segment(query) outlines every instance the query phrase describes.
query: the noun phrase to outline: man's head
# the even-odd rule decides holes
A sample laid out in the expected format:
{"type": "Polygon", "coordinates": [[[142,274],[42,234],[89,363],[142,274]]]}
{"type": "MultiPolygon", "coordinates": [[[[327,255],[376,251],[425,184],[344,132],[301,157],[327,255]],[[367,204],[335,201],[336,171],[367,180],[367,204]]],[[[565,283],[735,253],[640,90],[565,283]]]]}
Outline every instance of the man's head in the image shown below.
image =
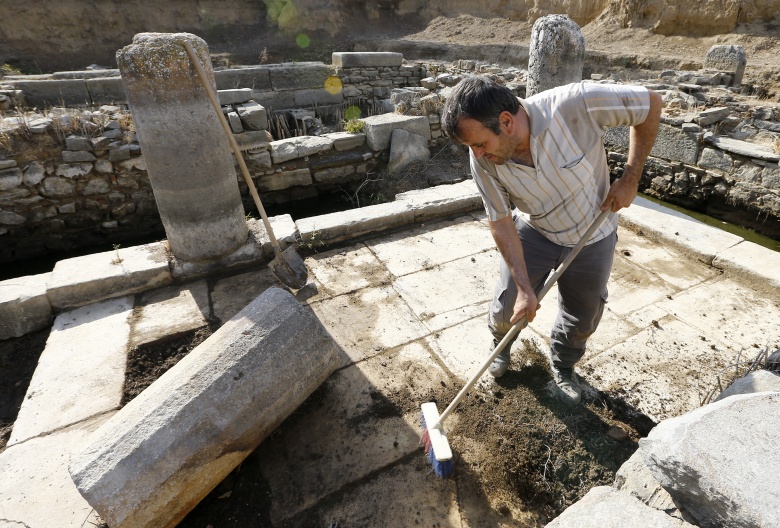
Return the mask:
{"type": "Polygon", "coordinates": [[[507,88],[485,77],[473,76],[464,79],[456,86],[448,98],[443,109],[441,126],[445,134],[452,139],[470,147],[476,158],[484,157],[497,164],[506,163],[512,156],[527,148],[528,132],[526,112],[521,112],[519,101],[507,88]]]}

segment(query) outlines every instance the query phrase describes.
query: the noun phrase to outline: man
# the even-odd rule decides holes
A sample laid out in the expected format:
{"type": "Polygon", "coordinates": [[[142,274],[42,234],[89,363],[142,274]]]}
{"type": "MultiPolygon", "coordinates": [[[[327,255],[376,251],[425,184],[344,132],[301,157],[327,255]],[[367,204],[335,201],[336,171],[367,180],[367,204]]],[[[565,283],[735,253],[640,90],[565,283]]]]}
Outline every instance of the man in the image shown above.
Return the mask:
{"type": "MultiPolygon", "coordinates": [[[[585,353],[586,341],[599,324],[607,297],[607,284],[617,237],[618,210],[629,206],[636,195],[644,164],[656,138],[662,105],[660,95],[641,87],[584,83],[577,83],[548,90],[521,101],[506,88],[485,77],[473,76],[460,81],[448,98],[442,113],[442,128],[447,136],[469,147],[472,175],[483,198],[492,235],[503,258],[489,318],[494,348],[515,322],[524,316],[532,322],[539,306],[536,296],[550,272],[559,265],[601,211],[612,211],[558,281],[559,311],[551,332],[550,364],[559,397],[567,403],[576,404],[581,401],[581,388],[573,367],[585,353]],[[621,177],[611,185],[602,137],[606,127],[631,126],[628,159],[621,177]]],[[[504,375],[510,362],[510,342],[489,367],[494,378],[504,375]]]]}

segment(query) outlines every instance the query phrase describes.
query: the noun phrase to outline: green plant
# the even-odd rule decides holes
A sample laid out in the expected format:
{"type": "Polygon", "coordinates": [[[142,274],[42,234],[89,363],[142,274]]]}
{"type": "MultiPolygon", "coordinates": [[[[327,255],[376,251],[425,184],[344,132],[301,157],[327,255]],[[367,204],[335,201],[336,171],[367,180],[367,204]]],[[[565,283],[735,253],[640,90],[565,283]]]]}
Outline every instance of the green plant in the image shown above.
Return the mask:
{"type": "Polygon", "coordinates": [[[114,244],[113,247],[116,257],[110,262],[115,265],[119,264],[124,260],[120,257],[119,252],[120,244],[114,244]]]}
{"type": "Polygon", "coordinates": [[[355,119],[351,119],[344,124],[344,131],[350,133],[360,133],[364,132],[365,128],[365,122],[361,120],[355,119]]]}
{"type": "Polygon", "coordinates": [[[306,249],[316,252],[326,244],[321,238],[321,232],[315,229],[311,234],[308,240],[299,242],[300,246],[306,249]]]}

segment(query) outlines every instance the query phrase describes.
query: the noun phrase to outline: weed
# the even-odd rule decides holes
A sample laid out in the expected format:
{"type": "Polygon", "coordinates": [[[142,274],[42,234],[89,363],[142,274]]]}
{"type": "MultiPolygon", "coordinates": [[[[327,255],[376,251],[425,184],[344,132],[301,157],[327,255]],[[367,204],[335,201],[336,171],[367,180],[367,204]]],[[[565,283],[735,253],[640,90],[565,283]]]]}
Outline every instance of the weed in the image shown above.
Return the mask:
{"type": "Polygon", "coordinates": [[[261,64],[264,64],[268,62],[269,58],[268,51],[267,53],[267,48],[264,47],[260,54],[260,55],[259,59],[261,64]]]}
{"type": "Polygon", "coordinates": [[[124,261],[123,260],[120,256],[119,253],[120,244],[114,244],[113,247],[116,256],[115,257],[111,262],[112,264],[117,265],[124,261]]]}
{"type": "Polygon", "coordinates": [[[355,119],[347,121],[344,125],[344,131],[350,133],[361,133],[365,131],[365,122],[361,120],[355,119]]]}
{"type": "Polygon", "coordinates": [[[308,240],[304,242],[302,239],[299,243],[300,246],[306,249],[316,252],[326,244],[321,237],[321,232],[315,229],[311,234],[308,240]]]}

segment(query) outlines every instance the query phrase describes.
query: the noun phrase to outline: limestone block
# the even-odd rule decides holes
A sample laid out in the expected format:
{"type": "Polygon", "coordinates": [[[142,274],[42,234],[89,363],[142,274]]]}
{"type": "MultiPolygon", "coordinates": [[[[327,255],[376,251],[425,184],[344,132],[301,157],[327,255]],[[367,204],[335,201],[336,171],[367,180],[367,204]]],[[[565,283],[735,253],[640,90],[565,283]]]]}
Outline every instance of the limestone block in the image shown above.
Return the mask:
{"type": "Polygon", "coordinates": [[[707,169],[715,169],[730,173],[733,167],[733,162],[730,156],[722,151],[710,148],[704,148],[698,163],[697,166],[707,169]]]}
{"type": "Polygon", "coordinates": [[[127,99],[122,82],[121,76],[109,77],[89,79],[85,81],[86,87],[92,104],[110,104],[125,103],[127,99]]]}
{"type": "Polygon", "coordinates": [[[130,326],[129,319],[133,309],[133,297],[129,296],[82,307],[59,315],[56,319],[25,396],[8,443],[13,445],[119,408],[123,392],[130,326]]]}
{"type": "Polygon", "coordinates": [[[250,66],[252,67],[231,68],[231,69],[215,71],[214,75],[217,87],[220,90],[232,89],[238,87],[247,87],[257,91],[268,91],[272,90],[270,76],[270,66],[250,66]]]}
{"type": "Polygon", "coordinates": [[[780,154],[776,153],[771,150],[763,148],[761,146],[743,141],[725,137],[716,136],[710,132],[704,134],[704,142],[731,153],[752,158],[776,163],[780,162],[780,154]]]}
{"type": "Polygon", "coordinates": [[[46,273],[11,279],[0,282],[0,340],[17,337],[45,328],[50,324],[52,315],[52,308],[46,295],[47,283],[51,273],[46,273]]]}
{"type": "Polygon", "coordinates": [[[257,187],[259,191],[267,192],[268,191],[276,191],[302,185],[310,185],[312,182],[312,176],[309,168],[305,168],[275,173],[257,178],[257,187]]]}
{"type": "Polygon", "coordinates": [[[400,67],[403,62],[403,54],[392,52],[333,52],[332,59],[333,66],[343,68],[387,67],[400,67]]]}
{"type": "Polygon", "coordinates": [[[619,491],[607,486],[600,486],[591,489],[583,498],[565,510],[562,514],[546,525],[549,528],[694,528],[694,526],[681,520],[669,516],[662,512],[645,505],[628,493],[619,491]]]}
{"type": "Polygon", "coordinates": [[[55,177],[47,177],[43,179],[42,186],[40,190],[41,195],[48,198],[61,198],[71,196],[73,196],[75,192],[75,184],[68,179],[55,177]]]}
{"type": "Polygon", "coordinates": [[[664,488],[704,527],[727,526],[772,526],[780,517],[780,502],[776,493],[780,486],[780,459],[776,455],[777,446],[780,441],[780,432],[775,421],[767,417],[776,416],[780,403],[780,392],[762,392],[748,395],[736,395],[691,411],[681,416],[663,421],[651,431],[648,437],[640,440],[646,465],[664,488]]]}
{"type": "Polygon", "coordinates": [[[719,394],[715,401],[719,401],[730,396],[744,394],[750,394],[760,392],[780,392],[780,375],[767,370],[759,370],[750,373],[743,377],[737,379],[728,387],[719,394]]]}
{"type": "Polygon", "coordinates": [[[152,290],[141,295],[136,305],[131,323],[131,328],[129,346],[132,347],[155,342],[190,331],[207,326],[209,314],[209,301],[208,288],[205,279],[180,286],[172,286],[152,290]]]}
{"type": "Polygon", "coordinates": [[[232,133],[237,134],[243,132],[243,126],[240,118],[237,112],[228,112],[226,116],[232,133]]]}
{"type": "Polygon", "coordinates": [[[49,280],[48,289],[48,296],[53,308],[59,310],[168,285],[173,282],[164,241],[150,244],[125,248],[68,259],[57,262],[49,280]]]}
{"type": "MultiPolygon", "coordinates": [[[[273,216],[269,218],[269,222],[278,242],[283,250],[290,246],[294,246],[298,240],[298,230],[296,224],[289,214],[273,216]]],[[[273,258],[274,251],[269,238],[266,232],[264,224],[261,220],[252,218],[246,223],[256,242],[260,247],[263,254],[273,258]]]]}
{"type": "Polygon", "coordinates": [[[417,162],[427,162],[430,158],[430,151],[428,147],[428,138],[407,131],[402,129],[396,129],[392,131],[390,154],[388,164],[388,171],[391,173],[401,172],[405,167],[417,162]]]}
{"type": "Polygon", "coordinates": [[[716,107],[707,109],[699,113],[698,117],[696,118],[696,122],[701,126],[706,126],[717,122],[727,117],[731,114],[731,110],[727,107],[716,107]]]}
{"type": "Polygon", "coordinates": [[[20,168],[11,168],[0,171],[0,191],[12,189],[21,185],[23,178],[23,174],[20,168]]]}
{"type": "MultiPolygon", "coordinates": [[[[650,154],[671,161],[677,161],[693,165],[697,162],[699,151],[699,142],[697,137],[684,132],[679,128],[665,124],[661,124],[653,147],[650,154]]],[[[629,127],[621,126],[620,127],[610,128],[606,131],[604,138],[606,144],[628,148],[629,127]]]]}
{"type": "Polygon", "coordinates": [[[394,129],[402,129],[430,140],[430,125],[426,116],[411,116],[389,113],[387,114],[381,114],[364,118],[366,139],[367,145],[374,151],[382,151],[390,148],[392,134],[394,129]]]}
{"type": "Polygon", "coordinates": [[[56,174],[57,176],[61,176],[67,178],[76,178],[87,175],[93,170],[93,163],[76,163],[74,164],[62,164],[57,167],[56,174]]]}
{"type": "Polygon", "coordinates": [[[404,202],[413,211],[415,223],[428,221],[435,218],[440,218],[454,214],[472,211],[482,208],[483,204],[481,197],[472,178],[456,184],[446,184],[424,189],[414,190],[396,195],[396,201],[404,202]]]}
{"type": "Polygon", "coordinates": [[[744,48],[740,45],[713,45],[708,51],[705,57],[704,64],[704,69],[712,69],[727,72],[733,72],[732,86],[740,86],[747,62],[744,48]]]}
{"type": "Polygon", "coordinates": [[[366,141],[366,137],[364,133],[335,132],[333,133],[324,134],[323,136],[333,140],[333,145],[336,151],[345,151],[362,146],[366,141]]]}
{"type": "Polygon", "coordinates": [[[229,105],[245,103],[249,101],[252,97],[254,91],[250,88],[237,88],[233,89],[222,89],[217,92],[220,105],[229,105]]]}
{"type": "Polygon", "coordinates": [[[313,174],[314,181],[318,183],[339,183],[354,179],[362,175],[356,175],[356,170],[354,165],[345,165],[347,166],[334,167],[321,170],[314,173],[313,174]]]}
{"type": "Polygon", "coordinates": [[[328,105],[341,104],[344,100],[344,96],[341,90],[334,93],[323,88],[319,89],[313,89],[295,90],[293,93],[294,107],[305,107],[319,105],[328,105]]]}
{"type": "Polygon", "coordinates": [[[236,106],[236,109],[245,129],[255,131],[266,130],[268,127],[268,118],[266,108],[255,102],[251,101],[236,106]]]}
{"type": "Polygon", "coordinates": [[[298,220],[297,224],[302,242],[306,242],[314,238],[329,243],[355,238],[368,233],[379,232],[410,224],[414,221],[414,213],[411,207],[403,202],[391,202],[335,213],[306,218],[298,220]]]}
{"type": "Polygon", "coordinates": [[[14,80],[14,87],[24,93],[26,105],[40,107],[64,105],[71,106],[85,105],[90,99],[84,79],[60,79],[58,80],[14,80]]]}
{"type": "Polygon", "coordinates": [[[290,160],[328,151],[333,147],[333,140],[323,136],[300,136],[271,142],[269,146],[274,164],[278,164],[290,160]]]}
{"type": "Polygon", "coordinates": [[[235,134],[234,137],[239,148],[242,152],[253,149],[264,148],[268,148],[269,144],[273,139],[272,135],[266,130],[248,130],[250,131],[245,131],[240,134],[235,134]]]}
{"type": "Polygon", "coordinates": [[[266,107],[277,110],[282,109],[295,108],[295,90],[274,91],[270,90],[266,91],[260,91],[259,89],[255,89],[253,95],[253,100],[266,107]]]}
{"type": "Polygon", "coordinates": [[[77,488],[108,524],[114,528],[173,527],[333,372],[340,360],[339,348],[308,307],[301,306],[289,292],[272,287],[262,294],[97,430],[83,450],[74,454],[69,469],[77,488]]]}
{"type": "Polygon", "coordinates": [[[70,151],[91,150],[91,144],[89,139],[85,137],[75,136],[68,136],[65,141],[66,145],[66,149],[70,151]]]}
{"type": "Polygon", "coordinates": [[[69,151],[67,150],[62,152],[63,161],[67,163],[71,163],[92,162],[96,160],[95,156],[91,153],[87,151],[69,151]]]}
{"type": "Polygon", "coordinates": [[[271,85],[272,89],[276,91],[287,90],[306,90],[311,89],[324,88],[326,79],[332,75],[332,69],[321,62],[302,62],[298,63],[284,63],[276,65],[270,65],[269,70],[271,85]]]}

